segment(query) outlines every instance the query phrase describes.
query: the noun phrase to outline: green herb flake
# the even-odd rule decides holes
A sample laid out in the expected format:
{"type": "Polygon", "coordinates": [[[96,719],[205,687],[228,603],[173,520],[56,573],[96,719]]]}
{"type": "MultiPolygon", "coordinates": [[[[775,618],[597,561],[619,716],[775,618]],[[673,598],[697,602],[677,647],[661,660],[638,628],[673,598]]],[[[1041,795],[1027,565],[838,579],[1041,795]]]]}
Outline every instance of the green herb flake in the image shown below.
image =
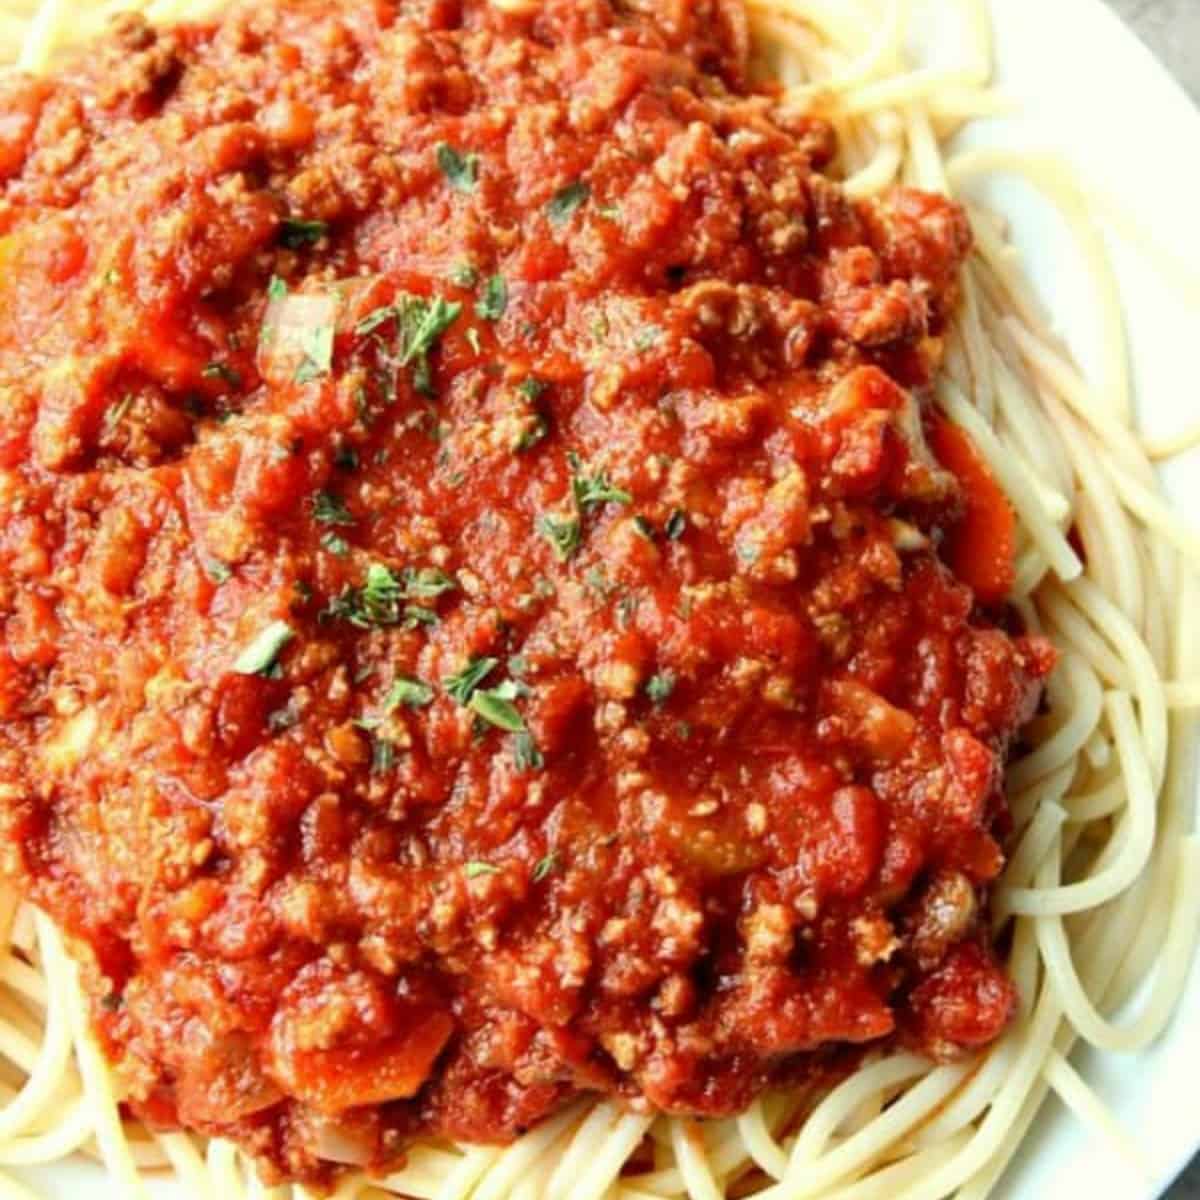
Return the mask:
{"type": "Polygon", "coordinates": [[[374,332],[389,321],[397,318],[397,309],[392,305],[382,305],[372,310],[357,322],[354,328],[354,333],[359,336],[367,336],[374,332]]]}
{"type": "Polygon", "coordinates": [[[277,620],[272,622],[249,643],[234,662],[233,669],[236,674],[268,676],[277,668],[279,657],[283,650],[296,636],[295,632],[285,621],[277,620]]]}
{"type": "Polygon", "coordinates": [[[434,690],[430,685],[418,679],[405,676],[398,676],[393,683],[384,702],[384,712],[391,713],[400,707],[419,708],[427,706],[434,699],[434,690]]]}
{"type": "Polygon", "coordinates": [[[557,226],[563,226],[588,199],[590,195],[590,187],[583,181],[577,180],[558,190],[548,203],[546,207],[547,216],[551,223],[557,226]]]}
{"type": "Polygon", "coordinates": [[[585,473],[582,463],[577,454],[571,453],[567,457],[572,470],[572,493],[578,508],[582,511],[608,503],[630,504],[632,500],[631,495],[625,490],[615,487],[604,473],[590,475],[585,473]]]}
{"type": "Polygon", "coordinates": [[[214,361],[209,363],[203,368],[201,373],[204,378],[220,380],[232,388],[236,389],[241,388],[243,382],[240,373],[234,368],[223,362],[214,361]]]}
{"type": "Polygon", "coordinates": [[[545,764],[543,755],[529,732],[524,731],[515,735],[512,740],[514,765],[520,771],[524,773],[542,769],[545,764]]]}
{"type": "Polygon", "coordinates": [[[654,542],[656,537],[656,532],[653,526],[649,520],[640,514],[633,517],[633,521],[634,527],[637,533],[647,541],[654,542]]]}
{"type": "Polygon", "coordinates": [[[329,228],[326,222],[319,220],[307,220],[291,218],[285,218],[280,224],[280,242],[286,248],[295,249],[314,244],[327,234],[329,228]]]}
{"type": "Polygon", "coordinates": [[[684,511],[677,508],[670,513],[664,527],[664,532],[669,541],[677,541],[681,539],[686,531],[687,525],[687,517],[684,511]]]}
{"type": "Polygon", "coordinates": [[[350,552],[350,546],[347,540],[335,532],[331,530],[322,534],[320,541],[321,547],[336,557],[343,558],[348,556],[350,552]]]}
{"type": "Polygon", "coordinates": [[[548,389],[550,384],[531,375],[517,385],[517,390],[531,401],[537,401],[548,389]]]}
{"type": "Polygon", "coordinates": [[[473,860],[466,863],[464,869],[468,879],[492,875],[500,873],[500,868],[486,861],[473,860]]]}
{"type": "Polygon", "coordinates": [[[446,692],[458,703],[465,706],[469,705],[473,694],[483,681],[498,664],[498,659],[491,657],[478,657],[473,659],[459,672],[442,680],[446,692]]]}
{"type": "Polygon", "coordinates": [[[288,288],[286,282],[278,276],[272,275],[267,288],[268,300],[277,301],[285,299],[288,294],[288,288]]]}
{"type": "Polygon", "coordinates": [[[460,302],[449,302],[439,296],[430,300],[420,297],[406,296],[397,310],[399,332],[398,347],[398,362],[401,367],[412,366],[414,385],[419,392],[427,395],[432,393],[431,372],[428,356],[439,339],[461,314],[462,306],[460,302]]]}
{"type": "Polygon", "coordinates": [[[396,759],[396,747],[394,742],[386,738],[372,737],[372,753],[371,770],[373,774],[383,774],[393,769],[396,759]]]}
{"type": "Polygon", "coordinates": [[[421,626],[433,626],[439,623],[438,614],[433,610],[422,606],[406,605],[403,611],[402,627],[411,630],[421,626]]]}
{"type": "Polygon", "coordinates": [[[360,620],[364,620],[368,626],[398,623],[400,602],[404,595],[403,584],[385,564],[373,563],[368,566],[365,582],[360,592],[362,615],[360,620]]]}
{"type": "Polygon", "coordinates": [[[452,189],[463,194],[470,194],[474,192],[478,181],[479,161],[478,155],[473,153],[462,153],[447,143],[439,143],[435,152],[438,165],[452,189]]]}
{"type": "Polygon", "coordinates": [[[336,526],[353,526],[357,520],[339,497],[327,491],[321,490],[314,493],[312,503],[314,519],[320,524],[336,526]]]}
{"type": "Polygon", "coordinates": [[[536,531],[549,542],[559,560],[566,562],[578,551],[582,540],[581,522],[576,518],[563,518],[548,514],[544,514],[537,519],[536,531]]]}
{"type": "Polygon", "coordinates": [[[499,274],[494,274],[488,280],[485,286],[483,295],[476,301],[475,310],[480,319],[492,321],[500,320],[506,310],[508,299],[508,290],[505,278],[499,274]]]}
{"type": "Polygon", "coordinates": [[[535,883],[542,882],[556,869],[559,857],[556,851],[552,851],[536,862],[531,875],[531,881],[535,883]]]}
{"type": "Polygon", "coordinates": [[[541,414],[534,413],[527,421],[513,444],[513,448],[516,453],[523,453],[531,449],[542,441],[548,436],[549,428],[547,421],[541,414]]]}
{"type": "Polygon", "coordinates": [[[645,689],[647,696],[656,707],[664,704],[674,691],[677,681],[675,674],[669,670],[665,670],[652,675],[646,684],[645,689]]]}
{"type": "Polygon", "coordinates": [[[511,684],[503,684],[499,687],[491,690],[476,690],[470,698],[469,707],[486,722],[509,733],[521,733],[526,731],[524,720],[511,701],[516,692],[515,686],[511,684]]]}
{"type": "Polygon", "coordinates": [[[343,443],[338,445],[333,454],[333,464],[339,469],[346,472],[352,472],[358,469],[360,462],[358,451],[352,447],[343,443]]]}
{"type": "Polygon", "coordinates": [[[457,589],[457,581],[443,570],[434,567],[416,569],[410,568],[405,570],[403,574],[404,594],[406,598],[417,599],[433,598],[457,589]]]}

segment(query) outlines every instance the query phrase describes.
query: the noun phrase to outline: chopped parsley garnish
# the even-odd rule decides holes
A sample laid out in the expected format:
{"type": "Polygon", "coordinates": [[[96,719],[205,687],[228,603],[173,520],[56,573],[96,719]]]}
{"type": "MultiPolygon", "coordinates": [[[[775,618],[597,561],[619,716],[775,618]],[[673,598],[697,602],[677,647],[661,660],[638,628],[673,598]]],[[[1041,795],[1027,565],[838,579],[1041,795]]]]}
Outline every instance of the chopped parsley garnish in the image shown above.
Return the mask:
{"type": "Polygon", "coordinates": [[[372,736],[372,754],[371,771],[375,774],[382,774],[388,772],[394,767],[396,758],[396,750],[395,743],[388,739],[372,736]]]}
{"type": "Polygon", "coordinates": [[[296,636],[294,631],[285,621],[277,620],[271,623],[250,642],[234,662],[233,670],[240,675],[270,675],[276,670],[281,652],[296,636]]]}
{"type": "Polygon", "coordinates": [[[539,399],[549,388],[549,384],[531,375],[518,385],[516,389],[532,401],[539,399]]]}
{"type": "Polygon", "coordinates": [[[560,561],[568,561],[581,546],[581,524],[578,518],[565,518],[544,514],[538,518],[536,525],[537,532],[550,543],[560,561]]]}
{"type": "Polygon", "coordinates": [[[534,413],[529,419],[514,443],[515,452],[522,453],[534,447],[548,436],[549,428],[547,421],[541,414],[534,413]]]}
{"type": "Polygon", "coordinates": [[[324,620],[341,619],[363,629],[397,625],[413,628],[419,625],[432,625],[438,622],[437,613],[427,607],[403,604],[404,600],[412,596],[427,597],[448,590],[438,571],[436,581],[431,580],[427,572],[406,571],[400,577],[384,564],[373,563],[368,568],[364,584],[360,587],[349,586],[331,600],[321,614],[324,620]],[[414,580],[424,580],[415,584],[417,591],[410,590],[414,580]]]}
{"type": "Polygon", "coordinates": [[[406,605],[403,611],[403,626],[407,629],[414,629],[419,626],[432,626],[438,624],[439,619],[437,612],[424,606],[406,605]]]}
{"type": "Polygon", "coordinates": [[[514,764],[519,771],[525,772],[540,770],[544,767],[544,758],[530,733],[524,730],[512,738],[514,764]]]}
{"type": "Polygon", "coordinates": [[[458,586],[455,579],[439,568],[431,567],[418,569],[408,568],[403,572],[404,592],[405,597],[417,599],[436,597],[446,592],[455,590],[458,586]]]}
{"type": "Polygon", "coordinates": [[[633,521],[634,527],[637,533],[646,540],[652,542],[655,540],[656,533],[653,526],[648,519],[639,514],[633,517],[633,521]]]}
{"type": "Polygon", "coordinates": [[[404,594],[401,582],[387,566],[373,562],[368,568],[365,583],[360,592],[360,597],[364,616],[371,624],[388,624],[397,622],[399,603],[404,594]]]}
{"type": "Polygon", "coordinates": [[[449,273],[450,282],[459,287],[465,289],[473,288],[478,282],[479,272],[471,262],[461,262],[453,266],[449,273]]]}
{"type": "Polygon", "coordinates": [[[647,697],[657,706],[664,704],[674,691],[677,680],[675,674],[670,671],[661,671],[651,676],[645,687],[647,697]]]}
{"type": "Polygon", "coordinates": [[[440,295],[431,299],[404,293],[394,304],[377,307],[356,323],[354,332],[359,336],[368,336],[389,321],[396,321],[397,337],[395,350],[397,364],[402,367],[412,366],[414,387],[424,394],[431,394],[432,389],[428,356],[444,332],[457,320],[462,310],[462,303],[445,301],[440,295]]]}
{"type": "Polygon", "coordinates": [[[678,541],[686,531],[687,525],[687,517],[682,509],[674,509],[669,515],[664,527],[664,531],[668,539],[672,541],[678,541]]]}
{"type": "Polygon", "coordinates": [[[321,535],[320,544],[325,550],[339,558],[348,556],[350,550],[350,546],[346,539],[330,529],[321,535]]]}
{"type": "Polygon", "coordinates": [[[474,692],[484,680],[498,664],[498,659],[491,657],[478,657],[470,661],[467,666],[457,673],[444,679],[443,686],[448,695],[462,705],[469,705],[474,692]]]}
{"type": "Polygon", "coordinates": [[[479,158],[477,154],[471,153],[463,154],[447,143],[440,143],[436,149],[436,157],[438,165],[453,190],[466,194],[474,192],[478,179],[479,158]]]}
{"type": "Polygon", "coordinates": [[[531,875],[532,882],[539,883],[549,876],[556,867],[558,862],[558,855],[556,851],[552,851],[536,862],[531,875]]]}
{"type": "Polygon", "coordinates": [[[350,526],[355,524],[355,518],[350,512],[340,498],[329,492],[322,490],[316,492],[313,497],[313,516],[318,523],[336,526],[350,526]]]}
{"type": "Polygon", "coordinates": [[[464,869],[468,879],[484,876],[497,874],[500,872],[500,868],[488,862],[475,860],[467,862],[464,869]]]}
{"type": "Polygon", "coordinates": [[[613,486],[605,474],[588,475],[584,473],[582,462],[577,455],[572,452],[567,457],[572,470],[572,492],[577,506],[582,511],[610,502],[624,504],[631,504],[632,497],[628,492],[613,486]]]}
{"type": "Polygon", "coordinates": [[[434,690],[430,685],[420,680],[405,676],[397,676],[384,702],[384,711],[390,713],[401,707],[418,708],[427,706],[434,699],[434,690]]]}
{"type": "Polygon", "coordinates": [[[309,220],[286,218],[280,224],[280,242],[286,248],[295,249],[316,243],[328,233],[328,224],[320,220],[309,220]]]}
{"type": "Polygon", "coordinates": [[[546,206],[546,213],[552,224],[560,226],[566,223],[575,212],[586,202],[590,195],[590,187],[584,181],[576,180],[557,191],[546,206]]]}
{"type": "Polygon", "coordinates": [[[222,584],[230,580],[233,575],[231,568],[224,562],[216,558],[206,557],[202,562],[203,569],[210,580],[216,584],[222,584]]]}
{"type": "Polygon", "coordinates": [[[287,297],[288,293],[288,288],[286,282],[278,276],[272,275],[267,287],[267,295],[270,300],[281,300],[287,297]]]}
{"type": "Polygon", "coordinates": [[[382,305],[372,310],[357,322],[354,328],[355,335],[365,336],[370,334],[387,322],[395,318],[397,314],[396,308],[391,305],[382,305]]]}
{"type": "Polygon", "coordinates": [[[220,380],[232,388],[240,388],[243,382],[240,373],[234,368],[223,362],[214,361],[209,363],[203,368],[201,373],[204,378],[220,380]]]}
{"type": "Polygon", "coordinates": [[[418,391],[428,393],[431,389],[428,355],[440,337],[458,319],[463,307],[459,302],[447,302],[440,296],[430,300],[409,295],[398,307],[399,341],[399,366],[414,366],[414,384],[418,391]]]}
{"type": "Polygon", "coordinates": [[[493,321],[498,320],[506,310],[508,298],[508,290],[505,278],[499,274],[494,274],[488,280],[484,289],[484,294],[476,301],[475,310],[480,319],[493,321]]]}
{"type": "Polygon", "coordinates": [[[487,690],[481,689],[474,691],[470,698],[469,707],[486,722],[509,733],[521,733],[526,731],[524,720],[512,702],[519,693],[516,685],[510,681],[506,681],[494,689],[487,690]]]}

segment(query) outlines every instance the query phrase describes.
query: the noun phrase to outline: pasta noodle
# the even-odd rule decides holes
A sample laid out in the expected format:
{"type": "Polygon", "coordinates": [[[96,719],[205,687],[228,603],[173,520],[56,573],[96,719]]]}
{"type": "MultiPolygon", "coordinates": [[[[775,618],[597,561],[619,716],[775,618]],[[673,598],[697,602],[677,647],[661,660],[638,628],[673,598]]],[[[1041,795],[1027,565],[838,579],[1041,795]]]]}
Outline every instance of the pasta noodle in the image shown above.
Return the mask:
{"type": "MultiPolygon", "coordinates": [[[[1104,357],[1097,379],[1084,378],[1052,336],[997,220],[964,195],[978,239],[938,401],[948,417],[968,432],[1013,502],[1022,530],[1016,606],[1064,652],[1035,748],[1009,772],[1017,834],[993,911],[996,932],[1010,931],[1009,968],[1021,991],[1021,1017],[1001,1041],[969,1062],[938,1066],[907,1053],[873,1058],[824,1095],[809,1089],[762,1097],[738,1120],[710,1123],[635,1114],[609,1101],[575,1104],[505,1148],[418,1143],[403,1168],[384,1180],[347,1179],[336,1192],[344,1200],[405,1196],[444,1200],[714,1200],[751,1194],[778,1200],[985,1200],[999,1179],[1050,1089],[1089,1127],[1137,1162],[1137,1151],[1068,1060],[1076,1040],[1122,1052],[1144,1048],[1165,1029],[1184,984],[1200,925],[1200,841],[1189,835],[1194,786],[1189,759],[1200,701],[1200,644],[1196,582],[1200,537],[1165,501],[1149,461],[1195,447],[1200,431],[1147,441],[1136,430],[1117,287],[1087,200],[1065,165],[1047,155],[978,149],[947,158],[946,138],[965,118],[1003,110],[1006,99],[990,87],[991,29],[981,0],[943,0],[962,15],[969,39],[960,68],[924,67],[906,55],[910,0],[750,0],[751,23],[766,55],[789,86],[786,103],[826,114],[842,135],[841,163],[849,195],[869,198],[901,180],[956,194],[996,172],[1020,177],[1066,216],[1092,286],[1104,357]],[[1136,1016],[1114,1017],[1149,972],[1155,980],[1136,1016]]],[[[0,1052],[4,1102],[0,1110],[0,1163],[7,1169],[83,1153],[100,1159],[123,1198],[146,1196],[146,1179],[169,1170],[196,1200],[309,1200],[304,1187],[264,1188],[234,1147],[177,1133],[149,1134],[121,1118],[115,1082],[90,1032],[75,968],[54,925],[5,894],[0,910],[8,937],[0,972],[0,1052]]],[[[0,54],[24,70],[38,71],[121,9],[137,8],[162,21],[203,14],[213,5],[192,0],[127,0],[91,5],[65,0],[6,0],[0,8],[0,54]]],[[[0,1171],[0,1197],[30,1200],[34,1192],[0,1171]]],[[[509,11],[526,7],[525,0],[492,0],[509,11]]]]}

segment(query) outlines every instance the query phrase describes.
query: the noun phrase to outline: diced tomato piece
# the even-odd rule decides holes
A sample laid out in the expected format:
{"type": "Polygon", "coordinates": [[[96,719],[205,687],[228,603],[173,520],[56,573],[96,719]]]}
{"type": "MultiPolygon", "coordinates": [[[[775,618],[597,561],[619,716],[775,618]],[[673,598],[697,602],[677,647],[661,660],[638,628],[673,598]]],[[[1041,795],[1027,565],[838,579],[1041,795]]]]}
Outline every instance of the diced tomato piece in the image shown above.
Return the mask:
{"type": "Polygon", "coordinates": [[[935,415],[928,431],[931,446],[938,459],[958,480],[962,489],[965,508],[961,520],[949,531],[944,547],[945,560],[957,576],[972,588],[981,604],[1001,603],[1011,592],[1015,579],[1016,518],[1011,504],[968,435],[944,418],[935,415]]]}

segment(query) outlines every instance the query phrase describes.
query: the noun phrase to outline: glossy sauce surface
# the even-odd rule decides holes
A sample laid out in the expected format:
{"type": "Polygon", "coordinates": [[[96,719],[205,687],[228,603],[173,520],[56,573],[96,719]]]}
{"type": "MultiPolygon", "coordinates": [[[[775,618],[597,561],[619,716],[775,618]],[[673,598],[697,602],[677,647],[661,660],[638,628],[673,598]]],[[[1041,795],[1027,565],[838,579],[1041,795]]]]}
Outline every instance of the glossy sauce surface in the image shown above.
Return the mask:
{"type": "Polygon", "coordinates": [[[508,1139],[587,1089],[677,1113],[731,1113],[770,1081],[837,1067],[849,1048],[893,1038],[945,1058],[992,1040],[1012,1016],[1015,994],[986,944],[985,893],[1003,866],[1002,766],[1054,660],[1046,643],[1021,636],[1000,606],[1012,580],[1013,515],[968,440],[932,415],[928,400],[970,235],[962,212],[944,199],[901,190],[882,203],[849,204],[827,174],[835,148],[828,126],[749,84],[746,17],[734,2],[549,0],[526,16],[450,0],[332,4],[271,2],[233,8],[218,25],[157,33],[130,17],[101,49],[49,81],[4,80],[0,99],[0,865],[91,951],[86,978],[105,1043],[144,1117],[234,1137],[286,1176],[328,1179],[331,1159],[384,1164],[418,1131],[472,1140],[508,1139]]]}

